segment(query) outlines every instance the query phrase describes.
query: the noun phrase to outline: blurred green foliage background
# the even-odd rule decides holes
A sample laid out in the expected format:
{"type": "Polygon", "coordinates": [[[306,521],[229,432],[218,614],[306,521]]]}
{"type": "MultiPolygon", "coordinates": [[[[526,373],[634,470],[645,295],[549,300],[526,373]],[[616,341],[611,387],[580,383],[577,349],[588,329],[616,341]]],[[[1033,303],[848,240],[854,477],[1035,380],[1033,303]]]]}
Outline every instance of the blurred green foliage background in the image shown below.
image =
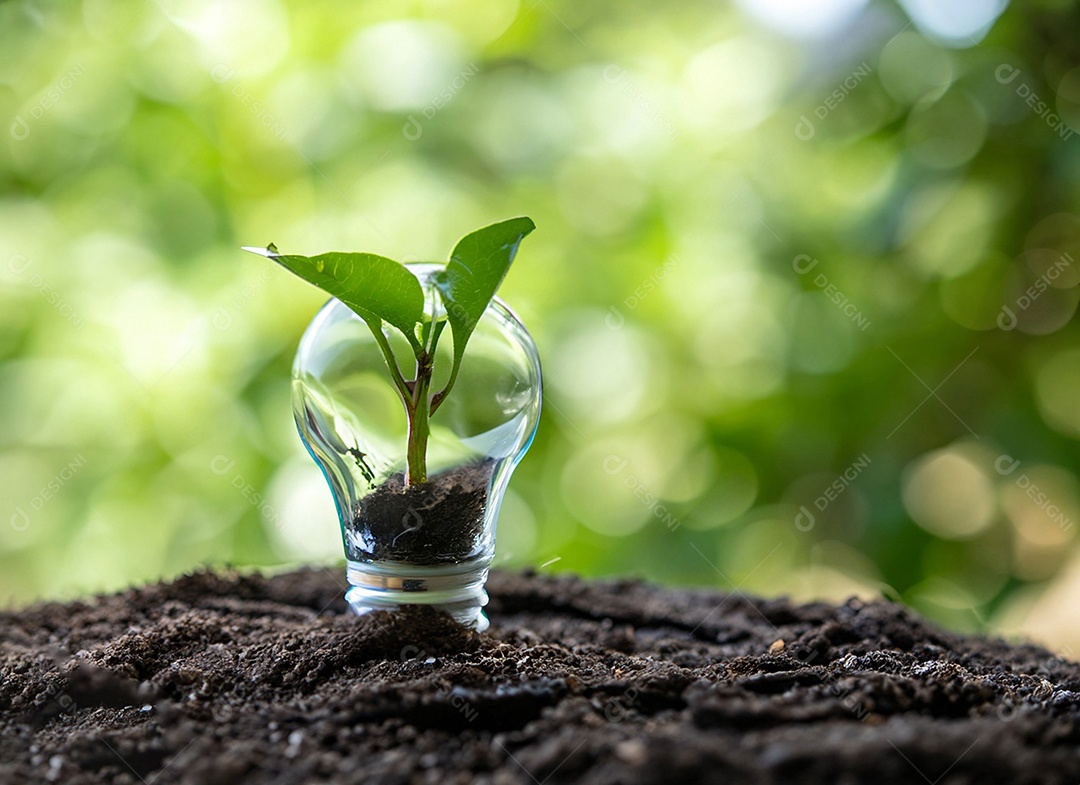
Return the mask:
{"type": "Polygon", "coordinates": [[[1067,2],[867,2],[860,0],[643,3],[437,0],[379,4],[261,0],[49,3],[0,2],[0,602],[74,596],[176,574],[202,564],[339,564],[342,550],[329,494],[292,430],[288,374],[298,338],[324,298],[280,269],[237,249],[273,241],[285,251],[366,250],[405,260],[443,257],[465,230],[520,213],[537,221],[501,293],[533,330],[546,365],[545,412],[536,443],[514,477],[501,520],[498,563],[835,599],[855,594],[898,598],[950,626],[1032,636],[1068,653],[1080,646],[1077,449],[1080,432],[1080,348],[1074,315],[1080,295],[1080,139],[1080,14],[1067,2]]]}

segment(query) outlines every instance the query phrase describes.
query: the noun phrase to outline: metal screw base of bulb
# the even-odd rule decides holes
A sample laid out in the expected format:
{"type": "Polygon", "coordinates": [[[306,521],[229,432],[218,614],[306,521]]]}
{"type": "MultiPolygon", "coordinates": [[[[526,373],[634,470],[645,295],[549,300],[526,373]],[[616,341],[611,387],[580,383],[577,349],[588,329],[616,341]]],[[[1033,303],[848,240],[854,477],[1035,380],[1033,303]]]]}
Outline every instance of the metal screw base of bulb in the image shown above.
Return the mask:
{"type": "Polygon", "coordinates": [[[347,562],[347,578],[351,588],[345,593],[345,598],[355,613],[360,615],[377,610],[394,611],[406,605],[427,605],[443,610],[461,624],[481,632],[487,629],[489,622],[482,610],[489,600],[485,588],[491,559],[479,559],[474,561],[451,565],[425,566],[399,562],[360,562],[351,560],[347,562]]]}

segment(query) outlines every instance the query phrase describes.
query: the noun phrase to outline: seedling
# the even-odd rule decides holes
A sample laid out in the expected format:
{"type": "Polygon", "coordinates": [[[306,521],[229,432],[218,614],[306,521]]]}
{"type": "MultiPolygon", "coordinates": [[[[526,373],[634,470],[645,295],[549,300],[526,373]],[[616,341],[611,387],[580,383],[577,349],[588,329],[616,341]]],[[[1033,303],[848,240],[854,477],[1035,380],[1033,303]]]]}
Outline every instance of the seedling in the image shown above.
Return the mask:
{"type": "Polygon", "coordinates": [[[455,246],[448,262],[435,278],[435,288],[442,302],[442,315],[431,318],[419,280],[399,262],[371,253],[331,252],[311,257],[280,253],[272,243],[266,249],[250,247],[243,249],[263,255],[344,303],[368,325],[383,355],[389,374],[405,408],[408,426],[405,485],[418,485],[427,482],[427,449],[430,421],[455,387],[469,339],[505,277],[522,239],[536,227],[529,217],[517,217],[485,227],[464,236],[455,246]],[[448,325],[453,339],[452,365],[445,385],[435,392],[431,389],[438,343],[448,325]],[[387,328],[397,329],[413,351],[411,378],[407,377],[388,339],[387,328]]]}

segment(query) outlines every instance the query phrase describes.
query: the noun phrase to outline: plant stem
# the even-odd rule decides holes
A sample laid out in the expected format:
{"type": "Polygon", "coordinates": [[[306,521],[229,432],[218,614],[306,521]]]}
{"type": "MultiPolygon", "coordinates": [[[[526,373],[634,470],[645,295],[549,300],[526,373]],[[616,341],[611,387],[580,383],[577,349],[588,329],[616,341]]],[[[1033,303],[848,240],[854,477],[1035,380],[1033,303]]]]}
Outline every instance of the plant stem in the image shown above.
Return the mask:
{"type": "Polygon", "coordinates": [[[425,351],[417,357],[416,379],[413,383],[411,400],[407,405],[408,427],[407,464],[406,485],[422,484],[427,481],[426,455],[429,432],[430,402],[429,393],[432,376],[433,357],[425,351]]]}
{"type": "Polygon", "coordinates": [[[392,379],[404,403],[408,424],[406,486],[427,482],[426,456],[429,433],[429,419],[434,410],[430,395],[435,349],[446,322],[440,322],[432,326],[428,336],[429,345],[425,350],[418,342],[412,341],[417,352],[416,365],[416,378],[412,381],[404,380],[389,343],[382,329],[382,323],[374,324],[370,322],[368,324],[385,359],[392,379]]]}
{"type": "Polygon", "coordinates": [[[382,330],[381,322],[377,324],[367,323],[374,336],[387,364],[392,379],[408,410],[409,404],[410,390],[401,373],[388,341],[382,330]]]}

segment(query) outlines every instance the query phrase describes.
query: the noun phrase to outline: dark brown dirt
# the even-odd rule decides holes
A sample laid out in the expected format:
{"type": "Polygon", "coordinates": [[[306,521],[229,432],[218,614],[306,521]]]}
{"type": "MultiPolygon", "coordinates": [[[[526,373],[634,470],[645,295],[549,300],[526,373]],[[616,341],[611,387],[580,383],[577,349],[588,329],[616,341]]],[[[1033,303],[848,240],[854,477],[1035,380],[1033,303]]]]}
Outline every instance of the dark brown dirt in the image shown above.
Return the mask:
{"type": "Polygon", "coordinates": [[[461,562],[477,555],[483,550],[482,535],[488,488],[494,465],[492,461],[482,461],[430,476],[427,482],[406,487],[403,474],[394,475],[361,501],[347,541],[354,544],[346,555],[353,560],[370,559],[406,562],[419,565],[434,565],[461,562]],[[356,547],[355,543],[369,543],[368,549],[356,547]]]}
{"type": "Polygon", "coordinates": [[[631,581],[601,582],[495,573],[490,581],[492,629],[480,636],[462,631],[436,612],[350,617],[341,597],[343,582],[336,572],[304,571],[270,578],[204,573],[91,601],[44,605],[0,614],[0,782],[205,784],[272,783],[664,783],[1076,783],[1080,778],[1080,667],[1038,648],[942,633],[899,606],[883,602],[797,605],[701,591],[666,590],[631,581]]]}

